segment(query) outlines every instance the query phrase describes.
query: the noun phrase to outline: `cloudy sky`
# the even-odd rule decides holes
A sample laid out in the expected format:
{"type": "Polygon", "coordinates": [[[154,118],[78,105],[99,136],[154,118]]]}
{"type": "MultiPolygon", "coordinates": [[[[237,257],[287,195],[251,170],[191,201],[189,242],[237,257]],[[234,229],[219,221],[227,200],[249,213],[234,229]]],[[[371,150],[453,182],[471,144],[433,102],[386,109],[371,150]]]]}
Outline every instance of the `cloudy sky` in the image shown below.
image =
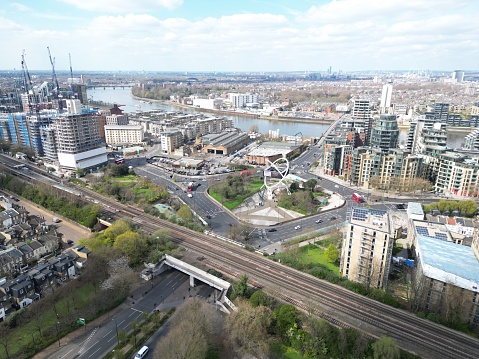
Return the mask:
{"type": "Polygon", "coordinates": [[[56,59],[57,70],[69,69],[68,54],[71,53],[74,70],[208,71],[323,71],[332,66],[333,71],[378,70],[429,70],[479,69],[479,28],[477,24],[479,0],[270,0],[20,0],[16,1],[0,0],[0,29],[3,50],[0,56],[0,70],[21,69],[21,55],[24,48],[29,70],[50,70],[47,45],[56,59]]]}

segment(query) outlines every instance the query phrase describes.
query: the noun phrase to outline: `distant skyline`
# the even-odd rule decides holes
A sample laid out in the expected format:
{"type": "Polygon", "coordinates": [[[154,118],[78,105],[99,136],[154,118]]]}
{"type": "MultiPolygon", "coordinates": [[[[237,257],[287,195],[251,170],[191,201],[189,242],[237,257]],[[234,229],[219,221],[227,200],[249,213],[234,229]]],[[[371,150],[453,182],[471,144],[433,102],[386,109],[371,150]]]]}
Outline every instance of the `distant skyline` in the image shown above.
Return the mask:
{"type": "Polygon", "coordinates": [[[287,71],[325,71],[332,65],[332,71],[385,70],[479,70],[479,29],[476,23],[479,12],[479,0],[319,0],[272,0],[268,1],[252,0],[231,1],[217,0],[36,0],[16,1],[2,0],[0,10],[0,32],[2,36],[3,53],[0,57],[0,70],[21,69],[21,55],[24,48],[29,70],[51,70],[46,46],[50,47],[58,71],[69,70],[68,54],[71,53],[74,73],[97,70],[112,71],[252,71],[256,72],[287,71]]]}

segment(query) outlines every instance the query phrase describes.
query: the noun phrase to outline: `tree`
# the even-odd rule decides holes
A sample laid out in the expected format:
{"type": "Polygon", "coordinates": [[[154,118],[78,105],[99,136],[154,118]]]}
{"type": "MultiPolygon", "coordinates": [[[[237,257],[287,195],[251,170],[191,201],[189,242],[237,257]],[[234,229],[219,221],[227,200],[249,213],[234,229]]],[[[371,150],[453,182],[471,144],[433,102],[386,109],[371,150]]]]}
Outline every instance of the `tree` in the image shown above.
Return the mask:
{"type": "Polygon", "coordinates": [[[338,261],[339,257],[339,251],[335,245],[334,244],[330,244],[325,251],[325,254],[328,259],[329,262],[331,263],[335,263],[338,261]]]}
{"type": "Polygon", "coordinates": [[[228,340],[226,341],[243,352],[251,353],[260,358],[265,356],[268,352],[269,346],[267,342],[268,330],[271,324],[272,313],[270,309],[264,306],[252,307],[247,301],[240,300],[237,306],[237,310],[228,315],[225,320],[225,325],[227,330],[228,340]]]}
{"type": "Polygon", "coordinates": [[[315,187],[317,184],[317,180],[315,179],[310,179],[304,183],[305,188],[311,190],[309,191],[313,191],[315,187]]]}
{"type": "Polygon", "coordinates": [[[186,205],[184,205],[180,207],[180,208],[177,212],[177,217],[182,219],[185,223],[188,223],[192,221],[193,217],[190,208],[186,205]]]}
{"type": "Polygon", "coordinates": [[[391,359],[399,359],[401,355],[400,348],[396,344],[395,340],[392,338],[384,336],[381,336],[381,338],[372,344],[373,354],[373,359],[382,359],[386,358],[391,359]]]}
{"type": "Polygon", "coordinates": [[[135,276],[134,271],[129,267],[128,262],[129,262],[128,257],[124,256],[115,259],[108,262],[108,278],[102,282],[101,287],[104,290],[119,288],[128,288],[133,281],[135,276]]]}
{"type": "Polygon", "coordinates": [[[249,131],[251,133],[259,133],[259,126],[256,124],[254,124],[250,126],[249,131]]]}
{"type": "Polygon", "coordinates": [[[235,288],[236,294],[239,296],[245,296],[248,290],[248,276],[245,274],[243,274],[240,278],[239,282],[238,283],[235,288]]]}
{"type": "Polygon", "coordinates": [[[129,259],[131,264],[138,264],[143,257],[148,247],[147,241],[138,233],[134,232],[130,230],[122,234],[117,237],[114,244],[114,248],[119,249],[123,254],[127,255],[129,259]]]}
{"type": "Polygon", "coordinates": [[[105,241],[106,242],[110,244],[114,244],[115,241],[118,236],[128,231],[131,231],[131,226],[126,221],[122,220],[117,220],[109,227],[104,231],[105,241]]]}
{"type": "Polygon", "coordinates": [[[256,290],[251,296],[249,299],[249,303],[254,307],[262,306],[269,307],[272,303],[273,299],[261,290],[256,290]]]}
{"type": "Polygon", "coordinates": [[[274,317],[276,321],[276,327],[277,333],[284,337],[285,337],[290,328],[295,327],[299,322],[299,312],[293,305],[289,304],[284,304],[274,311],[274,317]]]}

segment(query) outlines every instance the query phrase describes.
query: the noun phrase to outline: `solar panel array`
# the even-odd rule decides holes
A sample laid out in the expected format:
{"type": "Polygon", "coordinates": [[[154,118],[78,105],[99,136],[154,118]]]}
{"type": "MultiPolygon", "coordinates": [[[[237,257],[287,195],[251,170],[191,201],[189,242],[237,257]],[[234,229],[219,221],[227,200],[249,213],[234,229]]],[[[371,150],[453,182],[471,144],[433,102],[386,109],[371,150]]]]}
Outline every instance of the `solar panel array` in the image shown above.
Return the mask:
{"type": "Polygon", "coordinates": [[[366,221],[367,218],[369,213],[369,210],[360,208],[353,208],[352,219],[353,220],[364,221],[362,222],[366,221]]]}
{"type": "Polygon", "coordinates": [[[428,228],[424,226],[416,226],[416,230],[418,234],[432,238],[436,238],[440,240],[447,241],[448,237],[446,233],[439,232],[435,232],[432,236],[429,232],[428,228]]]}

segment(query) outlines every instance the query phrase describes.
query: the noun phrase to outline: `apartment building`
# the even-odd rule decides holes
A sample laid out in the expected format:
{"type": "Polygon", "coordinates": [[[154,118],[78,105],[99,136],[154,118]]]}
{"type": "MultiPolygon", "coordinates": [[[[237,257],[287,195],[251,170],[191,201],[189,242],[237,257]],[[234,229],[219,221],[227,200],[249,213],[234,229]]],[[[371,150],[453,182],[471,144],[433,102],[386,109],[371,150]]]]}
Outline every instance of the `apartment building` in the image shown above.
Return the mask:
{"type": "Polygon", "coordinates": [[[170,129],[167,131],[161,132],[159,136],[161,147],[160,145],[161,153],[166,154],[170,154],[174,152],[174,150],[182,146],[184,142],[183,136],[182,132],[178,129],[170,129]]]}
{"type": "Polygon", "coordinates": [[[56,145],[59,163],[60,167],[70,170],[83,169],[87,169],[100,166],[107,163],[106,147],[104,142],[99,133],[99,119],[95,112],[84,111],[77,113],[59,115],[52,126],[55,130],[56,145]]]}
{"type": "Polygon", "coordinates": [[[124,114],[113,114],[105,116],[106,121],[106,125],[114,125],[125,126],[129,124],[128,116],[124,114]]]}
{"type": "Polygon", "coordinates": [[[379,119],[375,123],[371,133],[370,141],[370,145],[373,147],[380,148],[383,152],[387,154],[390,149],[394,149],[397,147],[399,135],[399,129],[396,115],[386,115],[382,114],[379,119]]]}
{"type": "Polygon", "coordinates": [[[356,207],[351,209],[351,217],[344,236],[341,253],[340,271],[342,275],[352,281],[361,283],[369,287],[386,289],[391,260],[394,238],[393,226],[388,211],[383,211],[356,207]]]}
{"type": "Polygon", "coordinates": [[[354,122],[354,128],[365,134],[364,144],[368,145],[369,143],[371,132],[373,118],[372,115],[372,105],[371,101],[363,99],[354,99],[353,102],[353,106],[351,112],[351,118],[354,122]]]}
{"type": "Polygon", "coordinates": [[[108,146],[121,146],[133,144],[141,144],[144,138],[144,134],[143,127],[138,125],[106,125],[104,129],[105,129],[105,141],[108,146]]]}
{"type": "Polygon", "coordinates": [[[247,104],[259,103],[258,102],[258,95],[256,94],[245,94],[233,93],[229,93],[228,96],[228,100],[232,108],[243,108],[247,106],[247,104]]]}

